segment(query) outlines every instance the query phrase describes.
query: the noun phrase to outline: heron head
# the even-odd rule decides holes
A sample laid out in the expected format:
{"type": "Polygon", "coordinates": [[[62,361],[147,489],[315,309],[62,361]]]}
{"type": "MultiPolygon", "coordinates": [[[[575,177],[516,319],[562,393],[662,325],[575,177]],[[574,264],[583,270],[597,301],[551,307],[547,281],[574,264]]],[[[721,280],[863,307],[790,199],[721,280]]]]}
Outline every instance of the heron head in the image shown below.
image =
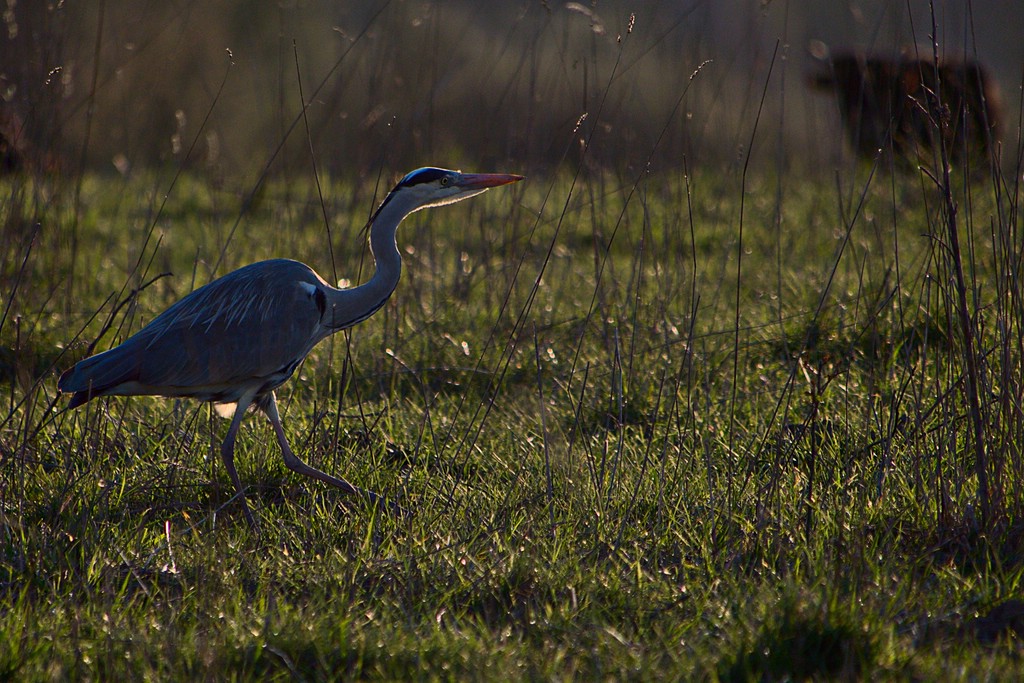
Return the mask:
{"type": "Polygon", "coordinates": [[[401,179],[385,200],[384,205],[396,197],[401,197],[407,206],[412,206],[412,211],[454,203],[481,193],[492,187],[513,183],[522,180],[523,176],[512,174],[475,174],[439,168],[427,167],[412,171],[401,179]]]}

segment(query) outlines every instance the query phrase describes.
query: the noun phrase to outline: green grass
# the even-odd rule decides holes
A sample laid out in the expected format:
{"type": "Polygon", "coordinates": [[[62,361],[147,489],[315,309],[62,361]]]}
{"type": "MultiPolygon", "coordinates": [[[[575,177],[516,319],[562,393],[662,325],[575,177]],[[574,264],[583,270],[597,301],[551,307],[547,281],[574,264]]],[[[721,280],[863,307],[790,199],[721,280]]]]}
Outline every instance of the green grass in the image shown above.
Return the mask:
{"type": "MultiPolygon", "coordinates": [[[[204,405],[160,399],[104,399],[61,413],[55,374],[79,358],[109,320],[102,351],[198,284],[258,258],[294,256],[333,280],[317,190],[304,182],[270,182],[231,234],[245,190],[216,189],[199,177],[183,177],[160,210],[169,177],[86,178],[77,215],[71,194],[12,178],[2,189],[4,307],[0,490],[0,676],[15,679],[680,679],[1011,679],[1020,668],[1021,635],[1008,620],[997,639],[976,637],[976,617],[1022,592],[1021,328],[1017,196],[996,196],[987,181],[954,178],[976,344],[990,499],[983,519],[965,385],[965,349],[958,323],[940,195],[911,177],[819,179],[757,174],[740,207],[741,183],[731,172],[653,173],[639,182],[588,175],[578,182],[530,173],[528,182],[453,207],[416,214],[399,229],[406,260],[404,278],[391,302],[373,319],[320,345],[278,395],[292,447],[312,464],[395,498],[414,513],[404,520],[361,508],[335,491],[286,471],[266,421],[253,415],[242,428],[236,461],[261,530],[249,530],[216,453],[226,426],[204,405]]],[[[357,233],[373,204],[373,187],[335,182],[325,188],[338,276],[354,281],[366,248],[357,233]]]]}

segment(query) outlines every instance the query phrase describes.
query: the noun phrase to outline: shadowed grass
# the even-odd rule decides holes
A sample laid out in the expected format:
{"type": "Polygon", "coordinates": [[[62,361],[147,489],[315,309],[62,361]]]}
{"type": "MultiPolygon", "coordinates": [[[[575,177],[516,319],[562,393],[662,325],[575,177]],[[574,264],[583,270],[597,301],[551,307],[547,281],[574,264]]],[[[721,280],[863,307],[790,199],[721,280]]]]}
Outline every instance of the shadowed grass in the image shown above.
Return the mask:
{"type": "MultiPolygon", "coordinates": [[[[16,677],[463,678],[827,678],[1004,676],[1015,670],[1021,650],[1011,621],[992,619],[993,637],[975,638],[977,620],[1021,590],[1020,466],[1012,424],[1000,420],[1001,397],[1019,383],[1019,347],[1000,347],[1000,330],[1019,330],[1017,313],[1002,314],[990,283],[1003,273],[992,232],[976,229],[972,269],[988,387],[985,409],[994,443],[1003,443],[998,524],[982,525],[964,423],[957,336],[943,302],[926,195],[895,207],[887,188],[868,185],[860,212],[843,223],[822,209],[836,203],[834,187],[807,181],[778,198],[769,176],[749,184],[738,348],[734,344],[735,177],[705,173],[689,179],[691,211],[679,175],[649,175],[629,204],[625,189],[572,193],[549,258],[558,212],[541,206],[543,191],[569,198],[566,181],[556,178],[406,222],[399,231],[406,272],[393,300],[372,320],[319,346],[280,392],[282,416],[294,448],[314,465],[391,496],[414,513],[406,521],[368,510],[286,470],[262,417],[245,422],[236,459],[262,530],[249,531],[216,454],[225,426],[205,405],[146,398],[96,400],[69,414],[51,411],[55,371],[76,360],[112,315],[101,350],[136,329],[171,302],[210,278],[238,198],[187,176],[179,184],[148,243],[154,181],[89,178],[83,185],[78,264],[95,264],[90,275],[60,282],[70,252],[58,229],[41,230],[20,277],[12,262],[3,269],[3,292],[15,292],[14,314],[2,332],[18,371],[5,375],[0,563],[0,671],[16,677]],[[514,324],[543,263],[543,277],[526,327],[514,324]],[[781,209],[783,228],[766,229],[781,209]],[[733,354],[739,354],[733,405],[733,354]],[[170,271],[134,296],[130,291],[170,271]]],[[[313,186],[272,181],[240,225],[226,267],[273,255],[300,258],[329,273],[313,186]]],[[[364,248],[356,234],[372,204],[369,188],[328,183],[325,206],[334,223],[339,276],[357,283],[364,248]]],[[[59,198],[46,205],[7,202],[7,226],[36,211],[42,225],[59,227],[68,213],[59,198]]],[[[979,193],[969,207],[975,226],[988,225],[996,207],[979,193]]]]}

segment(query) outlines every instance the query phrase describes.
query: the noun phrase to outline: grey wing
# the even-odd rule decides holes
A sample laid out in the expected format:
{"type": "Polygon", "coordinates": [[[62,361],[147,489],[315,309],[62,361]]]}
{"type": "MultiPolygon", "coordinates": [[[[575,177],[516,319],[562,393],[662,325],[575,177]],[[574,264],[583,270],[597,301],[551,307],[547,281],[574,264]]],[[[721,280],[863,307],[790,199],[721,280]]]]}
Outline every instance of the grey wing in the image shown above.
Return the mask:
{"type": "Polygon", "coordinates": [[[323,335],[321,320],[324,308],[319,276],[301,263],[281,260],[257,263],[232,273],[197,290],[172,306],[123,344],[107,352],[81,362],[60,384],[63,391],[84,391],[91,383],[94,393],[119,393],[116,386],[131,383],[131,393],[190,395],[214,398],[231,387],[257,385],[262,381],[278,376],[282,382],[323,335]]]}

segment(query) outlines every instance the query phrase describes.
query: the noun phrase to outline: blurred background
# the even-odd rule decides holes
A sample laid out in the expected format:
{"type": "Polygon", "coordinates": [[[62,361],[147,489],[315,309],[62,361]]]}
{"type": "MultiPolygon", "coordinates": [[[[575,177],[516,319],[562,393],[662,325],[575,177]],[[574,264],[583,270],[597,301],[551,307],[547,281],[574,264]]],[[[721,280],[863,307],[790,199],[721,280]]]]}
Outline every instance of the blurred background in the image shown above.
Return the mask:
{"type": "MultiPolygon", "coordinates": [[[[183,165],[222,178],[311,168],[310,144],[320,169],[337,175],[388,173],[426,164],[535,171],[581,160],[584,139],[591,140],[586,163],[622,171],[632,168],[741,163],[764,95],[758,127],[759,160],[778,168],[815,169],[847,159],[835,101],[807,91],[805,79],[813,64],[807,48],[812,40],[894,54],[906,45],[928,45],[932,28],[928,2],[893,0],[665,0],[580,2],[447,0],[224,2],[188,0],[6,0],[2,32],[2,125],[5,165],[21,163],[11,155],[75,176],[82,170],[129,174],[133,169],[183,165]],[[302,122],[302,99],[312,102],[302,122]]],[[[1017,0],[936,1],[937,40],[943,53],[974,55],[991,69],[1001,87],[1009,121],[1003,142],[1016,150],[1024,45],[1024,4],[1017,0]]]]}

